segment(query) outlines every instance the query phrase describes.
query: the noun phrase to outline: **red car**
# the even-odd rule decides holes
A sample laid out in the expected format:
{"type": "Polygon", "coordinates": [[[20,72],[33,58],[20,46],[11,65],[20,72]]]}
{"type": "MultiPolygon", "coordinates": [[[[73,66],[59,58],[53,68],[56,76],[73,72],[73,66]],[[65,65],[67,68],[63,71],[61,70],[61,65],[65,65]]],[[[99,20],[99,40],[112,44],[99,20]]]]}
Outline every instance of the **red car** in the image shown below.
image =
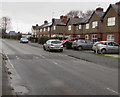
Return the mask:
{"type": "Polygon", "coordinates": [[[66,42],[72,42],[79,39],[80,38],[69,38],[65,40],[61,40],[61,41],[63,44],[64,47],[66,44],[66,42]]]}

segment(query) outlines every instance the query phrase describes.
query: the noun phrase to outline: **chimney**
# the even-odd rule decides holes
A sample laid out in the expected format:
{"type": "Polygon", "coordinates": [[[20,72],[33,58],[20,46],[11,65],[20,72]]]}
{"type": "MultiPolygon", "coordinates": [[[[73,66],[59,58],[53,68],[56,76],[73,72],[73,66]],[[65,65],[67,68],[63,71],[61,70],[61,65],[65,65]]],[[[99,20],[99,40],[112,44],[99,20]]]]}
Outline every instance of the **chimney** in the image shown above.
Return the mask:
{"type": "Polygon", "coordinates": [[[67,21],[67,16],[63,16],[63,21],[66,25],[67,21]]]}
{"type": "Polygon", "coordinates": [[[60,19],[63,19],[64,18],[63,14],[61,17],[60,15],[60,19]]]}
{"type": "Polygon", "coordinates": [[[74,18],[80,18],[78,16],[74,16],[74,18]]]}
{"type": "Polygon", "coordinates": [[[38,24],[35,25],[38,26],[38,24]]]}
{"type": "Polygon", "coordinates": [[[120,5],[120,1],[118,2],[116,2],[115,5],[120,5]]]}
{"type": "Polygon", "coordinates": [[[99,7],[100,8],[96,8],[96,11],[100,11],[103,12],[103,8],[99,7]]]}
{"type": "Polygon", "coordinates": [[[48,21],[46,20],[45,19],[44,24],[48,24],[48,21]]]}
{"type": "Polygon", "coordinates": [[[55,19],[56,18],[52,18],[52,23],[54,23],[55,19]]]}

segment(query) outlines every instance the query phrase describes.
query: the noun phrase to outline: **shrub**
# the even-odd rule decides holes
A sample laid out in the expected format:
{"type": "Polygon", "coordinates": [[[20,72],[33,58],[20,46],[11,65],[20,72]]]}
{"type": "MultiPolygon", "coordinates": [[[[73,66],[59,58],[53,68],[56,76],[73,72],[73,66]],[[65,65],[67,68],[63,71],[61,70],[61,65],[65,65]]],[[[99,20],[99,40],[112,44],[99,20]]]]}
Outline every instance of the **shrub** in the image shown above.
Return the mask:
{"type": "Polygon", "coordinates": [[[72,49],[72,42],[66,42],[66,49],[72,49]]]}
{"type": "Polygon", "coordinates": [[[44,44],[46,41],[50,39],[50,38],[46,36],[43,36],[39,38],[38,41],[39,44],[44,44]]]}

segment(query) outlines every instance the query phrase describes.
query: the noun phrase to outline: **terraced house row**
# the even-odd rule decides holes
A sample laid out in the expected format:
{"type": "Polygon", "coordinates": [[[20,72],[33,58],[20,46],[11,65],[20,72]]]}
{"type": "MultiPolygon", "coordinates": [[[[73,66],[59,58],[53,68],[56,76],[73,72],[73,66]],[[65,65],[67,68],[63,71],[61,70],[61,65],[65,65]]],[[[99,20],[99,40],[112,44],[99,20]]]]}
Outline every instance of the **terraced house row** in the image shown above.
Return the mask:
{"type": "Polygon", "coordinates": [[[94,42],[102,40],[105,41],[114,41],[120,44],[120,2],[118,2],[114,4],[110,4],[106,11],[104,12],[102,7],[96,8],[96,9],[92,14],[91,16],[88,16],[84,18],[80,18],[76,16],[74,17],[69,18],[66,16],[60,16],[60,19],[56,19],[54,18],[53,17],[52,22],[44,21],[44,24],[40,25],[39,27],[38,23],[36,26],[32,26],[32,28],[33,36],[37,37],[46,36],[52,37],[56,36],[61,37],[77,37],[86,39],[90,40],[94,42]]]}

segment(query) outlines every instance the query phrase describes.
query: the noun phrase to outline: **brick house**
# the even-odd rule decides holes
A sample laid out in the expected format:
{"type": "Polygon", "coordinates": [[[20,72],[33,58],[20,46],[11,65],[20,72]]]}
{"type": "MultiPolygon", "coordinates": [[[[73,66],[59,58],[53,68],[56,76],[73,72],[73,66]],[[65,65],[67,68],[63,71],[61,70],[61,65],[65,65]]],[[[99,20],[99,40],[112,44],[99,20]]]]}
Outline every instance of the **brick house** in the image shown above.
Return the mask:
{"type": "Polygon", "coordinates": [[[48,24],[48,21],[44,21],[44,25],[43,23],[38,29],[38,37],[45,36],[46,36],[50,37],[50,33],[52,24],[50,21],[48,24]]]}
{"type": "Polygon", "coordinates": [[[39,31],[38,29],[40,26],[39,27],[37,23],[36,26],[32,26],[31,31],[32,31],[32,35],[33,37],[37,37],[37,35],[39,31]]]}
{"type": "Polygon", "coordinates": [[[110,4],[110,5],[105,13],[103,17],[103,29],[104,27],[103,32],[103,36],[102,34],[103,39],[101,40],[103,40],[107,41],[105,40],[110,41],[114,41],[120,44],[120,2],[115,3],[117,4],[110,4]]]}
{"type": "Polygon", "coordinates": [[[53,18],[52,20],[51,33],[51,37],[56,37],[54,36],[61,37],[65,37],[66,35],[66,27],[67,17],[65,16],[60,16],[60,19],[57,19],[53,18]]]}
{"type": "Polygon", "coordinates": [[[66,35],[70,36],[71,37],[80,37],[82,34],[82,29],[81,31],[82,27],[81,24],[80,24],[82,20],[83,19],[76,16],[74,17],[70,17],[68,20],[66,25],[67,27],[66,35]]]}
{"type": "Polygon", "coordinates": [[[86,17],[86,18],[85,22],[82,23],[83,25],[84,38],[90,40],[94,42],[101,40],[102,40],[102,16],[104,15],[103,8],[99,8],[101,7],[98,8],[93,12],[91,16],[86,17]]]}

